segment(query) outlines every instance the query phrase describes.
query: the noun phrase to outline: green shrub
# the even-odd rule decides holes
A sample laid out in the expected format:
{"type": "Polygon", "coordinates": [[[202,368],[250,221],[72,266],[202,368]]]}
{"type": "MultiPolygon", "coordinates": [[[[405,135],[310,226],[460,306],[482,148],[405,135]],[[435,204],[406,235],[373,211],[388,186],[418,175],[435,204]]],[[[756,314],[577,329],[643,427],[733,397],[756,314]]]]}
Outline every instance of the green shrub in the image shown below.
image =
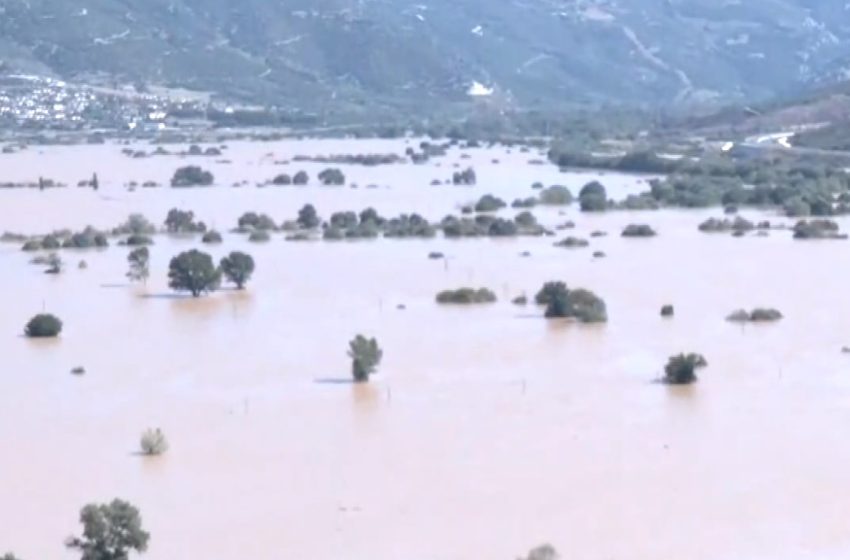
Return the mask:
{"type": "Polygon", "coordinates": [[[671,357],[665,367],[665,375],[662,381],[667,384],[677,385],[690,384],[697,381],[696,371],[708,365],[704,357],[699,354],[692,353],[690,354],[681,354],[671,357]]]}
{"type": "Polygon", "coordinates": [[[277,226],[274,220],[266,214],[258,214],[254,212],[246,212],[238,220],[238,228],[241,229],[252,228],[256,230],[263,230],[272,231],[277,229],[277,226]]]}
{"type": "Polygon", "coordinates": [[[25,328],[25,336],[32,338],[50,338],[58,336],[62,332],[63,324],[61,320],[52,314],[38,314],[31,319],[27,324],[25,328]]]}
{"type": "Polygon", "coordinates": [[[42,249],[49,250],[55,250],[61,248],[61,244],[59,240],[56,236],[52,235],[46,235],[42,240],[41,245],[42,249]]]}
{"type": "Polygon", "coordinates": [[[133,234],[128,236],[124,243],[127,246],[145,246],[153,244],[153,240],[146,235],[142,234],[133,234]]]}
{"type": "Polygon", "coordinates": [[[553,185],[541,191],[540,196],[540,203],[546,205],[570,205],[573,201],[573,196],[567,187],[557,185],[553,185]]]}
{"type": "Polygon", "coordinates": [[[249,237],[249,241],[262,243],[263,242],[268,242],[270,239],[270,234],[265,230],[258,230],[250,233],[249,237]]]}
{"type": "Polygon", "coordinates": [[[306,229],[313,229],[318,227],[321,223],[321,221],[318,216],[315,208],[311,204],[307,204],[301,208],[298,213],[298,217],[296,221],[299,227],[306,229]]]}
{"type": "Polygon", "coordinates": [[[562,240],[555,243],[554,246],[564,248],[583,248],[589,246],[589,242],[585,239],[580,238],[572,236],[568,236],[568,237],[562,240]]]}
{"type": "Polygon", "coordinates": [[[545,318],[574,318],[585,323],[607,322],[607,310],[605,302],[591,291],[583,289],[569,290],[563,282],[547,282],[541,289],[534,300],[540,305],[546,305],[545,318]]]}
{"type": "Polygon", "coordinates": [[[202,238],[202,242],[206,244],[217,244],[223,241],[221,234],[219,232],[214,230],[210,230],[204,234],[202,238]]]}
{"type": "Polygon", "coordinates": [[[165,222],[166,230],[170,233],[201,233],[206,231],[206,225],[202,222],[195,222],[194,217],[194,212],[172,208],[168,213],[165,222]]]}
{"type": "Polygon", "coordinates": [[[171,187],[178,187],[207,186],[214,184],[214,176],[209,172],[197,166],[186,166],[176,170],[171,180],[171,187]]]}
{"type": "Polygon", "coordinates": [[[309,176],[306,172],[302,170],[297,172],[292,179],[292,183],[295,185],[304,185],[308,184],[309,180],[309,176]]]}
{"type": "Polygon", "coordinates": [[[154,429],[148,429],[141,435],[140,442],[141,451],[144,455],[151,456],[158,456],[163,454],[167,451],[169,446],[166,438],[162,431],[158,428],[154,429]]]}
{"type": "Polygon", "coordinates": [[[436,299],[437,303],[444,304],[475,304],[492,303],[497,300],[495,293],[486,288],[477,289],[466,287],[454,290],[446,290],[437,294],[436,299]]]}
{"type": "Polygon", "coordinates": [[[661,316],[664,317],[672,317],[674,314],[674,309],[673,305],[664,305],[661,309],[661,316]]]}
{"type": "Polygon", "coordinates": [[[319,173],[318,177],[322,184],[326,186],[333,185],[345,185],[345,175],[338,168],[328,168],[319,173]]]}
{"type": "Polygon", "coordinates": [[[506,203],[501,199],[489,194],[484,194],[473,207],[476,212],[494,212],[506,206],[506,203]]]}
{"type": "Polygon", "coordinates": [[[656,233],[651,226],[644,224],[629,224],[622,232],[622,237],[654,237],[656,233]]]}
{"type": "Polygon", "coordinates": [[[514,218],[514,222],[519,226],[524,227],[532,227],[538,224],[536,217],[532,213],[528,211],[523,211],[514,218]]]}
{"type": "Polygon", "coordinates": [[[538,292],[535,297],[535,301],[537,305],[547,305],[557,297],[568,293],[568,289],[565,283],[557,281],[559,282],[547,282],[538,292]]]}
{"type": "Polygon", "coordinates": [[[287,186],[292,184],[292,178],[287,174],[279,174],[270,182],[274,185],[281,186],[287,186]]]}
{"type": "Polygon", "coordinates": [[[375,338],[368,339],[361,335],[357,335],[349,344],[348,356],[352,359],[352,374],[356,382],[364,382],[368,381],[371,374],[375,372],[383,357],[383,353],[378,344],[375,338]]]}

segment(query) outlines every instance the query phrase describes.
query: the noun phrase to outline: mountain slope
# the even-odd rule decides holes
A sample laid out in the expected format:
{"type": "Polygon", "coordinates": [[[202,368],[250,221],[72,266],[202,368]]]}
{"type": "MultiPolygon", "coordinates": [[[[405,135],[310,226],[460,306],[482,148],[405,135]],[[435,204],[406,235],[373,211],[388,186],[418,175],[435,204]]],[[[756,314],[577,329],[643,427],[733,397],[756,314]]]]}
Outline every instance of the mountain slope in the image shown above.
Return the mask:
{"type": "Polygon", "coordinates": [[[376,105],[428,108],[439,103],[465,100],[468,87],[475,81],[493,87],[500,102],[531,106],[557,107],[592,103],[663,104],[710,100],[756,99],[843,77],[844,61],[850,60],[850,9],[835,0],[429,0],[409,2],[392,0],[131,0],[0,0],[0,59],[6,72],[51,74],[70,80],[101,83],[135,83],[197,89],[240,100],[321,110],[376,105]]]}

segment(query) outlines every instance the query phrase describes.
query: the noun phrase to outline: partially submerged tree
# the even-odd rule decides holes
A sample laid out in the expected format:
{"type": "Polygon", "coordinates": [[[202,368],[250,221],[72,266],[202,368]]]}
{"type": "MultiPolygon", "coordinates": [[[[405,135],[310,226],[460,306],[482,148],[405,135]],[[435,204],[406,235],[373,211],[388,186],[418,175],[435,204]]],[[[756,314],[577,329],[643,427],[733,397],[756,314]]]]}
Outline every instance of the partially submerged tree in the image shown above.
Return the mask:
{"type": "Polygon", "coordinates": [[[179,254],[170,260],[169,271],[169,287],[178,291],[189,291],[195,298],[203,293],[213,291],[219,287],[221,275],[220,270],[214,266],[212,257],[208,254],[193,249],[179,254]]]}
{"type": "Polygon", "coordinates": [[[143,246],[135,249],[130,252],[128,256],[129,270],[126,276],[132,281],[146,283],[150,273],[149,268],[149,260],[150,256],[149,249],[143,246]]]}
{"type": "Polygon", "coordinates": [[[62,332],[63,323],[59,318],[51,314],[38,314],[31,319],[27,324],[25,328],[25,336],[32,338],[50,338],[58,336],[62,332]]]}
{"type": "Polygon", "coordinates": [[[318,177],[322,184],[327,186],[330,185],[344,185],[345,181],[345,176],[342,171],[337,168],[328,168],[319,173],[318,177]]]}
{"type": "Polygon", "coordinates": [[[375,372],[382,358],[383,354],[375,338],[368,339],[361,335],[357,335],[350,343],[348,354],[352,361],[352,374],[356,382],[365,382],[369,380],[369,376],[375,372]]]}
{"type": "Polygon", "coordinates": [[[82,552],[81,560],[127,560],[131,552],[146,552],[150,536],[142,527],[142,520],[138,509],[126,501],[116,499],[108,504],[89,504],[81,510],[80,521],[83,526],[83,537],[71,537],[66,542],[66,547],[82,552]]]}
{"type": "Polygon", "coordinates": [[[307,204],[299,210],[297,221],[298,226],[304,229],[313,229],[319,226],[321,222],[317,214],[315,207],[311,204],[307,204]]]}
{"type": "Polygon", "coordinates": [[[204,170],[198,166],[187,166],[176,169],[171,181],[171,187],[178,187],[208,186],[213,184],[214,180],[213,174],[204,170]]]}
{"type": "Polygon", "coordinates": [[[254,272],[255,266],[255,262],[251,255],[238,251],[234,251],[222,259],[220,263],[221,270],[227,280],[233,283],[241,290],[254,272]]]}
{"type": "Polygon", "coordinates": [[[544,544],[533,549],[524,557],[519,558],[518,560],[558,560],[559,556],[557,552],[553,546],[549,544],[544,544]]]}
{"type": "Polygon", "coordinates": [[[667,384],[677,385],[690,384],[697,381],[696,370],[708,366],[707,361],[702,355],[694,353],[688,354],[680,354],[676,356],[672,356],[665,367],[665,375],[662,381],[667,384]]]}
{"type": "Polygon", "coordinates": [[[165,222],[166,229],[170,233],[194,233],[206,231],[206,225],[202,222],[195,222],[194,218],[195,216],[193,211],[188,211],[172,208],[168,213],[165,222]]]}

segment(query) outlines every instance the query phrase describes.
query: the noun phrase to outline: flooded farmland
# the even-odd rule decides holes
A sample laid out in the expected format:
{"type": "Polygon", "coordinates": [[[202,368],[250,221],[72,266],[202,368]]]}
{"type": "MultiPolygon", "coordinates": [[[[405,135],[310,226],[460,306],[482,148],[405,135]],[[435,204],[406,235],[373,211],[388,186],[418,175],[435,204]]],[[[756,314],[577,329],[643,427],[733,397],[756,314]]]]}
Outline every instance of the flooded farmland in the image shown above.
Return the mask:
{"type": "MultiPolygon", "coordinates": [[[[545,156],[502,147],[450,152],[423,165],[338,166],[358,188],[320,186],[314,176],[329,165],[312,162],[281,163],[298,154],[404,153],[402,141],[285,141],[270,143],[231,142],[221,157],[126,157],[119,145],[38,147],[0,156],[0,180],[32,181],[41,176],[71,184],[67,189],[0,189],[0,230],[36,234],[59,228],[113,227],[136,211],[160,225],[171,207],[189,210],[225,235],[222,245],[202,248],[217,259],[236,248],[253,254],[258,268],[246,291],[222,290],[199,300],[172,294],[167,285],[168,261],[179,251],[201,247],[200,237],[156,235],[147,285],[127,284],[126,247],[61,252],[67,271],[46,276],[15,243],[0,244],[0,353],[5,357],[0,382],[0,545],[30,559],[72,558],[62,541],[77,530],[82,504],[122,497],[139,507],[151,537],[148,560],[258,558],[472,560],[510,558],[547,541],[568,558],[595,560],[845,559],[850,553],[850,451],[842,430],[850,419],[850,358],[840,350],[850,343],[850,299],[845,298],[847,241],[793,241],[788,230],[738,237],[700,233],[696,225],[723,210],[580,213],[577,206],[534,208],[538,221],[550,227],[571,219],[577,227],[556,237],[288,242],[277,232],[268,243],[250,243],[243,234],[228,233],[245,211],[262,211],[282,222],[310,202],[325,219],[334,211],[374,208],[387,217],[414,211],[435,222],[489,192],[509,201],[533,195],[532,182],[567,185],[574,194],[589,180],[600,180],[614,199],[646,190],[646,177],[561,171],[527,161],[545,156]],[[531,297],[549,279],[594,290],[608,303],[608,324],[588,325],[545,320],[539,307],[510,304],[521,293],[531,297]],[[346,343],[358,332],[379,338],[385,354],[379,373],[367,384],[351,385],[346,343]],[[710,363],[693,387],[669,387],[655,383],[671,353],[702,352],[710,363]],[[176,168],[192,163],[214,172],[216,185],[209,188],[126,188],[129,181],[168,183],[176,168]],[[462,286],[489,286],[500,301],[484,306],[438,306],[434,294],[462,286]],[[21,336],[27,320],[44,309],[62,318],[66,327],[57,340],[32,341],[21,336]],[[723,320],[734,308],[779,307],[785,318],[776,324],[740,326],[723,320]],[[155,459],[137,456],[139,433],[156,426],[168,435],[172,449],[155,459]],[[314,179],[306,187],[256,187],[276,175],[303,169],[314,179]],[[470,165],[478,172],[476,186],[430,185],[470,165]],[[659,234],[652,239],[624,239],[619,232],[629,223],[649,223],[659,234]],[[588,249],[560,249],[552,243],[567,234],[591,239],[588,249]],[[95,171],[100,177],[100,190],[73,187],[95,171]],[[674,319],[658,316],[663,304],[675,305],[674,319]]],[[[749,219],[787,220],[765,212],[743,211],[749,219]]]]}

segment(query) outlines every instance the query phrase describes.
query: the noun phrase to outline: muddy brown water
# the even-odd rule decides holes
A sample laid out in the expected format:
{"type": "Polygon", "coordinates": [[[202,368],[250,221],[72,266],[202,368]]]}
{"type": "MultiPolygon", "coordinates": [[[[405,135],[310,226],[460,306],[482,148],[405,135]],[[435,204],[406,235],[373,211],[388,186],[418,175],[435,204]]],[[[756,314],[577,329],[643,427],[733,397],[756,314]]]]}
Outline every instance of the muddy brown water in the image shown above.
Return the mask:
{"type": "MultiPolygon", "coordinates": [[[[145,287],[125,285],[126,248],[61,253],[70,267],[59,277],[44,275],[15,244],[0,244],[0,352],[0,546],[28,559],[72,558],[61,542],[79,529],[77,512],[84,503],[122,497],[138,505],[151,536],[149,560],[260,558],[477,560],[514,557],[537,543],[552,542],[566,558],[598,560],[846,558],[850,553],[850,448],[844,440],[850,416],[849,358],[839,350],[850,342],[846,242],[794,242],[787,231],[739,239],[701,234],[695,226],[718,211],[581,214],[572,208],[535,210],[545,224],[574,219],[580,237],[600,228],[611,234],[578,251],[554,248],[553,239],[459,240],[286,243],[279,234],[260,246],[231,233],[212,254],[247,248],[257,259],[256,276],[244,293],[226,290],[200,300],[172,297],[165,284],[168,258],[200,241],[159,236],[152,248],[152,278],[145,287]],[[509,300],[554,278],[594,290],[608,303],[610,323],[587,327],[544,320],[536,307],[514,307],[509,300]],[[386,354],[378,376],[362,387],[336,381],[350,378],[345,344],[359,332],[379,337],[386,354]],[[700,351],[711,363],[694,387],[675,389],[653,384],[669,354],[700,351]],[[439,307],[432,301],[437,291],[464,285],[492,287],[501,302],[476,308],[439,307]],[[30,341],[19,336],[27,319],[44,308],[65,320],[65,331],[56,341],[30,341]],[[722,320],[730,310],[759,305],[779,307],[786,316],[779,324],[740,327],[722,320]],[[166,455],[151,460],[135,456],[141,431],[161,426],[172,446],[166,455]],[[660,234],[654,239],[621,239],[618,232],[629,222],[650,223],[660,234]],[[676,305],[674,320],[658,317],[665,302],[676,305]],[[425,258],[431,250],[447,253],[446,263],[425,258]],[[68,373],[75,365],[87,368],[82,378],[68,373]]],[[[0,191],[0,229],[41,233],[54,227],[112,226],[137,211],[159,224],[170,207],[184,207],[224,231],[246,210],[263,210],[281,221],[309,201],[326,217],[334,210],[374,207],[385,215],[414,210],[436,220],[488,191],[509,199],[532,195],[531,182],[564,183],[575,191],[595,174],[562,174],[550,166],[530,166],[517,150],[473,150],[473,160],[460,160],[457,152],[424,166],[340,167],[362,188],[230,188],[235,180],[260,181],[304,167],[314,175],[324,164],[273,165],[274,160],[300,153],[403,152],[400,142],[231,143],[222,165],[208,158],[128,159],[116,145],[36,148],[0,158],[1,180],[31,180],[40,175],[75,184],[97,170],[103,187],[98,193],[74,187],[55,191],[0,191]],[[124,189],[127,181],[167,180],[176,166],[197,162],[212,170],[224,185],[206,189],[124,189]],[[475,165],[480,180],[476,187],[429,186],[431,179],[451,175],[453,163],[475,165]]],[[[600,176],[615,196],[642,190],[639,177],[600,176]]],[[[749,218],[777,217],[746,211],[749,218]]]]}

